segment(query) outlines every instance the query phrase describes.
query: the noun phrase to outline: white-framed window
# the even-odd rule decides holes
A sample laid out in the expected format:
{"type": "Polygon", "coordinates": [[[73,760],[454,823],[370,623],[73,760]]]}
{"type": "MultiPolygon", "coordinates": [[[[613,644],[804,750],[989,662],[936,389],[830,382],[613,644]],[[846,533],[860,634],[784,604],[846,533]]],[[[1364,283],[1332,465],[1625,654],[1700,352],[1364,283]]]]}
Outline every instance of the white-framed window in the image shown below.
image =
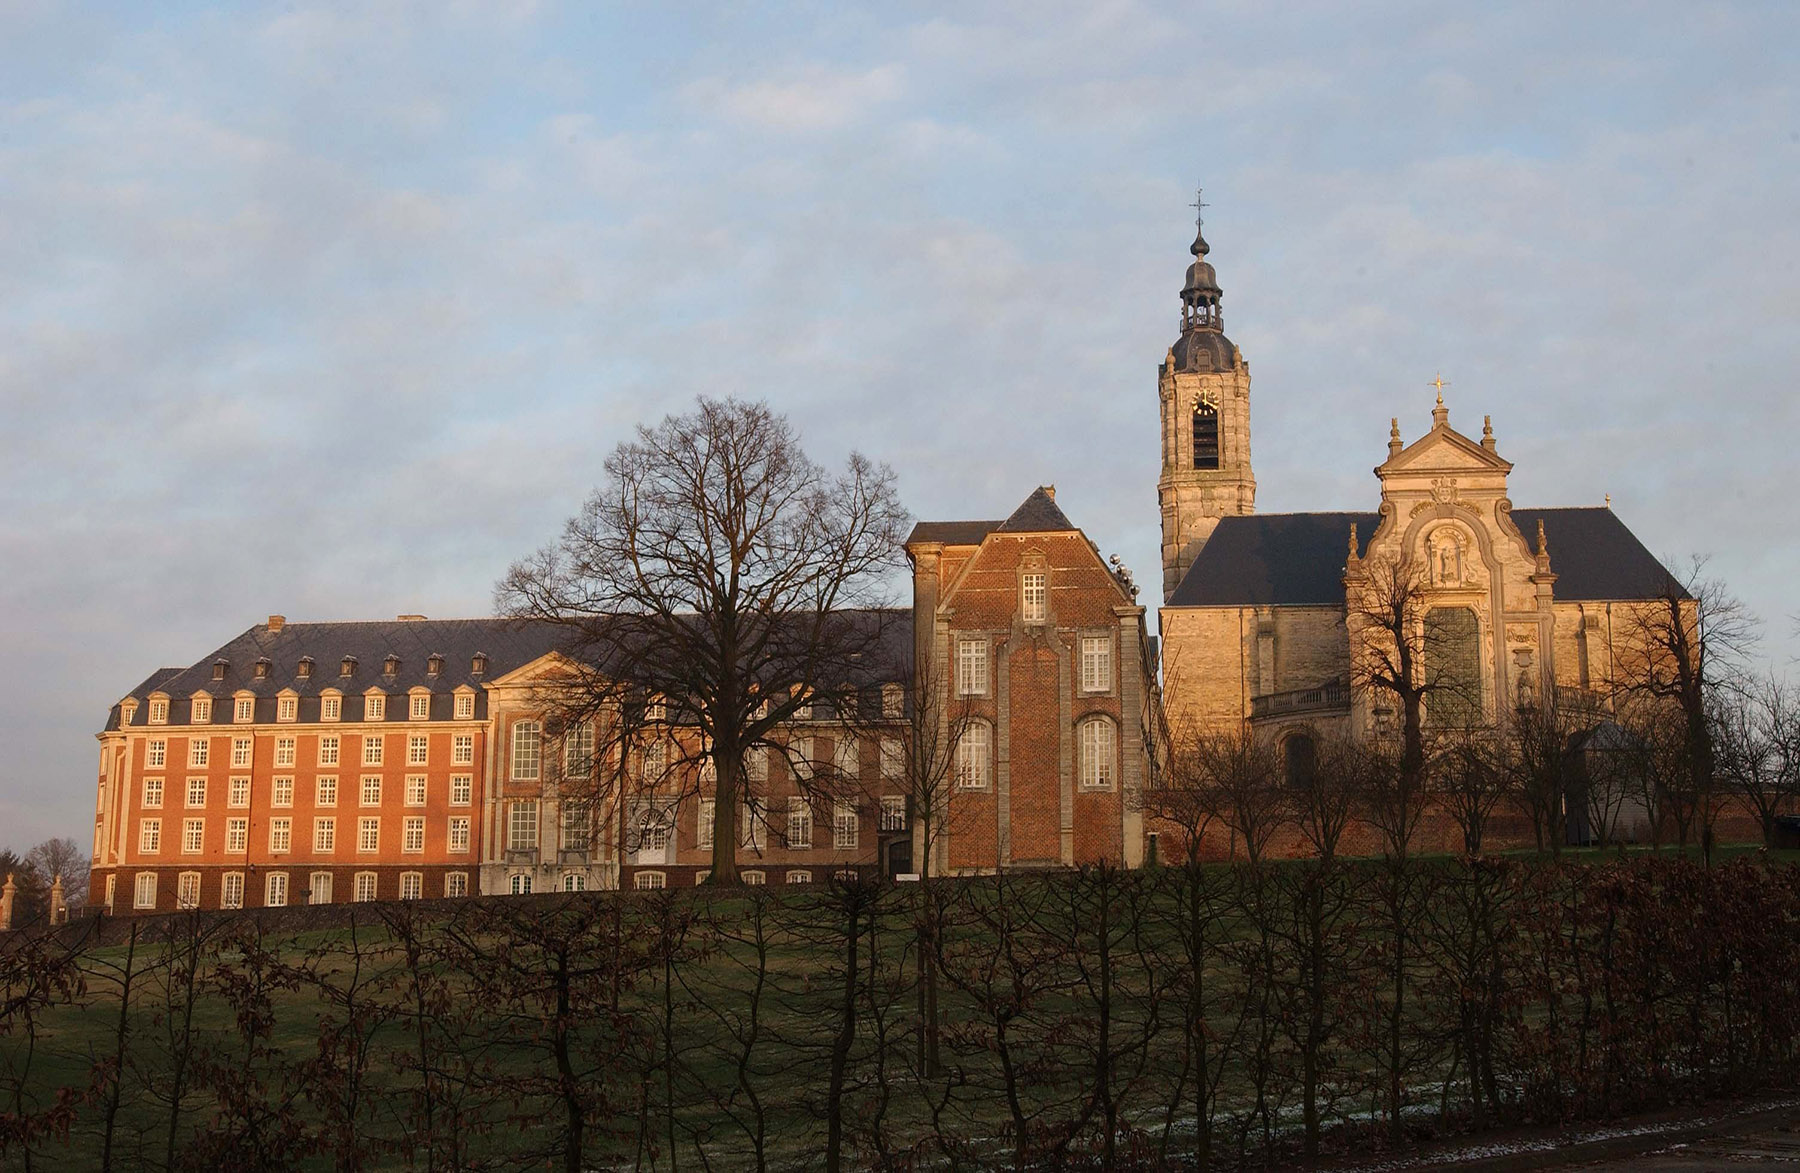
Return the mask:
{"type": "Polygon", "coordinates": [[[743,771],[746,778],[754,782],[765,782],[768,777],[768,751],[766,746],[758,745],[743,752],[743,771]]]}
{"type": "Polygon", "coordinates": [[[761,870],[748,870],[740,873],[740,879],[745,886],[766,886],[766,873],[761,870]]]}
{"type": "Polygon", "coordinates": [[[317,765],[322,766],[330,766],[334,767],[340,764],[340,737],[336,735],[326,735],[320,737],[318,743],[317,765]]]}
{"type": "Polygon", "coordinates": [[[358,818],[358,828],[357,851],[361,853],[374,853],[379,851],[379,838],[380,820],[378,816],[358,818]]]}
{"type": "Polygon", "coordinates": [[[429,757],[428,749],[429,745],[428,738],[423,735],[414,735],[408,737],[408,752],[407,761],[409,765],[424,765],[428,763],[429,757]]]}
{"type": "Polygon", "coordinates": [[[511,732],[511,776],[518,780],[535,780],[540,777],[542,732],[541,723],[535,720],[521,720],[514,723],[511,732]]]}
{"type": "Polygon", "coordinates": [[[641,871],[634,874],[634,887],[639,890],[660,890],[666,888],[666,874],[659,871],[641,871]]]}
{"type": "Polygon", "coordinates": [[[957,645],[956,682],[958,695],[985,695],[988,690],[988,650],[986,641],[981,639],[958,639],[957,645]]]}
{"type": "Polygon", "coordinates": [[[665,700],[657,699],[648,702],[645,707],[644,714],[645,723],[656,723],[667,722],[667,709],[665,700]]]}
{"type": "Polygon", "coordinates": [[[1116,770],[1117,746],[1116,729],[1110,720],[1097,717],[1083,721],[1078,727],[1079,782],[1082,789],[1099,790],[1110,789],[1114,785],[1116,770]]]}
{"type": "Polygon", "coordinates": [[[332,854],[335,850],[335,817],[319,817],[314,819],[314,842],[313,849],[316,854],[332,854]]]}
{"type": "Polygon", "coordinates": [[[430,713],[430,695],[426,693],[413,693],[410,698],[409,719],[414,720],[428,720],[430,713]]]}
{"type": "Polygon", "coordinates": [[[463,765],[473,764],[473,735],[459,734],[452,737],[452,764],[463,765]]]}
{"type": "Polygon", "coordinates": [[[191,818],[183,820],[182,854],[199,854],[203,851],[205,819],[201,818],[191,818]]]}
{"type": "Polygon", "coordinates": [[[353,878],[353,902],[370,902],[376,900],[378,895],[378,874],[373,872],[357,872],[353,878]]]}
{"type": "Polygon", "coordinates": [[[212,703],[210,699],[201,697],[192,699],[191,706],[190,723],[197,724],[206,724],[212,721],[212,703]]]}
{"type": "Polygon", "coordinates": [[[471,838],[471,820],[469,816],[451,816],[448,822],[447,850],[454,853],[465,853],[470,850],[471,838]]]}
{"type": "Polygon", "coordinates": [[[244,874],[240,872],[229,872],[221,876],[221,907],[227,909],[243,908],[245,880],[244,874]]]}
{"type": "Polygon", "coordinates": [[[140,854],[154,854],[160,851],[160,818],[148,818],[140,821],[139,850],[140,854]]]}
{"type": "Polygon", "coordinates": [[[254,699],[250,697],[240,697],[235,699],[233,718],[235,723],[251,723],[254,719],[254,699]]]}
{"type": "Polygon", "coordinates": [[[563,766],[564,776],[570,778],[586,778],[591,774],[594,760],[594,731],[592,725],[586,722],[581,722],[565,732],[563,740],[563,766]]]}
{"type": "Polygon", "coordinates": [[[1110,692],[1113,687],[1112,640],[1109,636],[1083,636],[1080,642],[1081,684],[1083,692],[1096,693],[1110,692]]]}
{"type": "Polygon", "coordinates": [[[427,776],[422,774],[406,775],[405,781],[404,804],[408,806],[424,806],[427,801],[427,776]]]}
{"type": "Polygon", "coordinates": [[[287,853],[291,848],[292,819],[288,817],[279,817],[269,820],[269,852],[274,853],[287,853]]]}
{"type": "Polygon", "coordinates": [[[167,699],[154,698],[149,702],[148,719],[150,724],[167,724],[169,707],[167,699]]]}
{"type": "Polygon", "coordinates": [[[449,801],[451,805],[456,806],[469,805],[472,800],[472,775],[452,775],[449,784],[449,801]]]}
{"type": "Polygon", "coordinates": [[[149,809],[157,809],[163,805],[164,783],[163,778],[144,778],[142,786],[142,807],[149,809]]]}
{"type": "Polygon", "coordinates": [[[897,832],[906,830],[907,820],[906,796],[899,794],[885,794],[880,797],[879,828],[880,832],[897,832]]]}
{"type": "Polygon", "coordinates": [[[813,883],[813,876],[811,870],[799,869],[795,869],[786,871],[785,882],[791,885],[804,885],[813,883]]]}
{"type": "Polygon", "coordinates": [[[233,738],[230,763],[233,768],[249,768],[252,764],[253,742],[251,738],[233,738]]]}
{"type": "Polygon", "coordinates": [[[654,782],[660,780],[667,773],[668,751],[667,743],[659,736],[653,736],[643,747],[643,775],[645,779],[654,782]]]}
{"type": "Polygon", "coordinates": [[[712,798],[700,798],[697,804],[697,844],[699,849],[709,851],[713,848],[715,840],[714,827],[716,816],[716,800],[712,798]]]}
{"type": "Polygon", "coordinates": [[[635,845],[635,852],[651,855],[661,855],[666,853],[670,843],[673,826],[673,822],[670,811],[658,804],[651,804],[641,810],[637,818],[637,841],[635,845]]]}
{"type": "Polygon", "coordinates": [[[590,803],[580,799],[564,799],[561,804],[561,845],[564,850],[585,851],[589,849],[592,819],[590,803]]]}
{"type": "Polygon", "coordinates": [[[363,738],[362,751],[362,765],[382,765],[384,757],[384,738],[380,735],[368,735],[363,738]]]}
{"type": "Polygon", "coordinates": [[[785,836],[786,846],[790,849],[808,849],[812,847],[812,828],[813,820],[810,804],[800,797],[788,799],[786,818],[785,836]]]}
{"type": "Polygon", "coordinates": [[[838,851],[853,850],[859,846],[860,816],[856,804],[845,802],[837,802],[834,807],[833,830],[833,848],[838,851]]]}
{"type": "Polygon", "coordinates": [[[421,816],[407,816],[403,821],[402,851],[408,853],[420,853],[424,851],[425,831],[425,818],[421,816]]]}
{"type": "Polygon", "coordinates": [[[285,871],[267,873],[265,881],[265,907],[282,907],[288,904],[288,875],[285,871]]]}
{"type": "Polygon", "coordinates": [[[423,873],[416,872],[403,872],[400,877],[399,886],[399,895],[401,900],[420,900],[423,895],[423,873]]]}
{"type": "Polygon", "coordinates": [[[790,772],[795,781],[808,781],[814,777],[813,754],[814,743],[812,737],[795,737],[790,740],[787,760],[790,772]]]}
{"type": "Polygon", "coordinates": [[[277,721],[293,723],[297,718],[297,698],[292,696],[282,696],[277,699],[277,721]]]}
{"type": "Polygon", "coordinates": [[[365,775],[360,779],[359,800],[359,805],[366,806],[377,806],[381,805],[382,787],[382,778],[378,775],[365,775]]]}
{"type": "Polygon", "coordinates": [[[459,693],[455,695],[454,713],[455,719],[462,720],[472,719],[474,712],[474,695],[470,693],[459,693]]]}
{"type": "Polygon", "coordinates": [[[341,697],[337,695],[326,695],[321,698],[320,717],[322,721],[337,721],[341,719],[341,697]]]}
{"type": "Polygon", "coordinates": [[[860,758],[858,742],[846,733],[835,739],[833,753],[833,772],[841,779],[853,782],[860,778],[860,758]]]}
{"type": "Polygon", "coordinates": [[[585,872],[571,871],[564,873],[562,887],[565,892],[581,892],[587,889],[585,872]]]}
{"type": "Polygon", "coordinates": [[[248,776],[233,776],[228,779],[228,788],[227,805],[232,808],[246,808],[249,803],[251,780],[248,776]]]}
{"type": "Polygon", "coordinates": [[[535,850],[538,846],[538,806],[536,800],[516,800],[510,806],[508,824],[508,849],[516,851],[535,850]]]}
{"type": "Polygon", "coordinates": [[[468,874],[464,872],[450,872],[445,875],[445,896],[449,898],[465,897],[468,893],[468,874]]]}
{"type": "Polygon", "coordinates": [[[888,683],[881,686],[881,706],[883,720],[898,720],[904,717],[904,688],[896,683],[888,683]]]}
{"type": "Polygon", "coordinates": [[[307,899],[307,903],[314,906],[332,903],[332,873],[325,871],[311,873],[309,877],[307,899]]]}
{"type": "Polygon", "coordinates": [[[990,785],[992,750],[992,730],[986,722],[972,721],[964,728],[957,744],[956,767],[957,788],[974,790],[987,789],[990,785]]]}
{"type": "Polygon", "coordinates": [[[1042,572],[1031,572],[1021,575],[1021,617],[1026,622],[1041,622],[1045,620],[1047,611],[1047,575],[1042,572]]]}
{"type": "Polygon", "coordinates": [[[163,768],[166,763],[166,751],[167,743],[165,739],[152,739],[147,742],[146,757],[146,766],[152,768],[163,768]]]}
{"type": "Polygon", "coordinates": [[[225,845],[225,851],[229,854],[242,854],[247,850],[249,820],[244,817],[227,818],[225,845]]]}
{"type": "Polygon", "coordinates": [[[274,759],[274,766],[292,768],[296,763],[296,738],[289,736],[276,739],[274,759]]]}
{"type": "Polygon", "coordinates": [[[509,876],[509,892],[515,895],[530,894],[532,890],[532,878],[530,874],[525,872],[515,872],[509,876]]]}
{"type": "Polygon", "coordinates": [[[290,776],[279,776],[272,779],[271,794],[271,806],[278,808],[286,808],[293,806],[294,792],[294,779],[290,776]]]}
{"type": "Polygon", "coordinates": [[[884,737],[879,741],[880,775],[883,780],[889,782],[902,781],[906,777],[904,743],[898,737],[884,737]]]}
{"type": "Polygon", "coordinates": [[[763,799],[747,795],[741,800],[742,839],[740,845],[760,852],[766,845],[767,821],[763,799]]]}
{"type": "Polygon", "coordinates": [[[315,805],[321,807],[333,807],[337,806],[338,788],[338,778],[333,775],[322,775],[317,777],[315,785],[315,805]]]}
{"type": "Polygon", "coordinates": [[[135,874],[134,897],[134,908],[150,909],[155,907],[157,891],[157,874],[153,872],[140,872],[135,874]]]}
{"type": "Polygon", "coordinates": [[[203,738],[190,739],[189,746],[189,767],[206,767],[209,763],[209,756],[210,744],[209,739],[203,738]]]}
{"type": "Polygon", "coordinates": [[[385,694],[377,692],[365,694],[365,706],[364,719],[370,721],[385,720],[385,694]]]}
{"type": "Polygon", "coordinates": [[[206,803],[207,779],[203,777],[189,777],[186,783],[186,807],[204,807],[206,803]]]}

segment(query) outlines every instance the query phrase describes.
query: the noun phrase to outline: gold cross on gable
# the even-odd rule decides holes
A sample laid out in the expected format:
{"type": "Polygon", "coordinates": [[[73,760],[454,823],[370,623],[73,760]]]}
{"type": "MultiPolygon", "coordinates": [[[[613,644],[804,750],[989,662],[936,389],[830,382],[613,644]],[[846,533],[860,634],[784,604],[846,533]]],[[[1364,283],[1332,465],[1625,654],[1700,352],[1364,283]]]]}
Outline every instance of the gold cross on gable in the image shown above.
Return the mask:
{"type": "Polygon", "coordinates": [[[1449,381],[1443,380],[1440,371],[1434,380],[1427,384],[1436,388],[1438,403],[1442,404],[1442,391],[1443,387],[1450,385],[1449,381]]]}

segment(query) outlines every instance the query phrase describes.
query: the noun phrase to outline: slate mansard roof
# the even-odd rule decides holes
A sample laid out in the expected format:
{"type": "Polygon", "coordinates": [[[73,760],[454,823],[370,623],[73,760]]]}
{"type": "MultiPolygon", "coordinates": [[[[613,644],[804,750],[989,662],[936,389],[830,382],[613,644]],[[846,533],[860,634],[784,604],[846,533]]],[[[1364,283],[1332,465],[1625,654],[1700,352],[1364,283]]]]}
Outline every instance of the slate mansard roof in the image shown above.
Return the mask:
{"type": "MultiPolygon", "coordinates": [[[[392,697],[423,687],[432,694],[432,719],[449,719],[455,691],[465,686],[476,689],[476,718],[486,718],[486,695],[481,687],[572,643],[570,628],[552,622],[490,619],[404,620],[255,625],[187,668],[159,668],[127,695],[139,701],[132,727],[148,725],[148,696],[159,691],[170,698],[169,725],[188,724],[191,697],[203,691],[215,701],[212,724],[232,724],[230,698],[245,691],[257,697],[257,722],[273,721],[276,698],[283,693],[298,694],[300,723],[317,720],[320,694],[329,689],[343,694],[344,721],[359,720],[365,691],[375,687],[392,697]],[[267,678],[256,679],[254,666],[264,658],[270,663],[267,678]],[[312,659],[311,676],[300,677],[297,668],[303,658],[312,659]],[[389,655],[398,657],[397,671],[389,675],[382,670],[389,655]],[[340,675],[345,657],[355,658],[353,675],[340,675]],[[428,671],[433,655],[444,657],[438,675],[428,671]],[[474,672],[475,656],[485,656],[485,671],[474,672]],[[225,661],[224,678],[214,679],[214,665],[225,661]]],[[[910,654],[912,634],[909,610],[853,612],[872,627],[881,648],[867,663],[870,676],[888,674],[910,654]]],[[[113,706],[105,729],[120,729],[120,706],[113,706]]]]}
{"type": "MultiPolygon", "coordinates": [[[[1365,553],[1380,520],[1377,513],[1336,512],[1255,515],[1222,518],[1166,605],[1173,607],[1272,605],[1335,606],[1344,603],[1343,576],[1351,524],[1357,527],[1360,553],[1365,553]]],[[[1608,507],[1513,509],[1511,519],[1530,540],[1542,520],[1555,574],[1554,598],[1565,603],[1662,597],[1675,580],[1608,507]]]]}

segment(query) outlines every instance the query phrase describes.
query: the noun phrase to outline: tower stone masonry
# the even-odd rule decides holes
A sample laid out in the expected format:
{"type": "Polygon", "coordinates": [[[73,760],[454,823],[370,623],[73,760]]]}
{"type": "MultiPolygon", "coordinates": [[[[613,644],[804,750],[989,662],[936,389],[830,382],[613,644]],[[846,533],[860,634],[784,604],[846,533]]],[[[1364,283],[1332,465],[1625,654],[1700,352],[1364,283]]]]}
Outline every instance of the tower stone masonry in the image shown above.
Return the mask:
{"type": "Polygon", "coordinates": [[[1255,486],[1250,453],[1250,371],[1240,351],[1223,333],[1220,289],[1213,266],[1205,259],[1210,249],[1198,227],[1183,288],[1181,333],[1159,368],[1162,463],[1159,490],[1162,531],[1163,596],[1168,600],[1222,518],[1254,513],[1255,486]]]}

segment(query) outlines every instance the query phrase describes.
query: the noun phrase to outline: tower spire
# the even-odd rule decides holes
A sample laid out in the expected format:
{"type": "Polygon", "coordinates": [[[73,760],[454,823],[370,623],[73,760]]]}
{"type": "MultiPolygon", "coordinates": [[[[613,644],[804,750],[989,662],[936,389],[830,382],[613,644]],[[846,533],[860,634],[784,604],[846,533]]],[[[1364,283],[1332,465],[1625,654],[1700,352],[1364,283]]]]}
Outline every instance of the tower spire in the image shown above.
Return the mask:
{"type": "Polygon", "coordinates": [[[1189,250],[1195,259],[1188,268],[1181,296],[1182,306],[1182,330],[1184,337],[1196,332],[1222,333],[1222,312],[1220,306],[1222,295],[1213,267],[1205,258],[1211,250],[1203,235],[1204,208],[1210,206],[1203,200],[1203,189],[1197,188],[1195,201],[1191,205],[1196,211],[1196,236],[1189,250]]]}

